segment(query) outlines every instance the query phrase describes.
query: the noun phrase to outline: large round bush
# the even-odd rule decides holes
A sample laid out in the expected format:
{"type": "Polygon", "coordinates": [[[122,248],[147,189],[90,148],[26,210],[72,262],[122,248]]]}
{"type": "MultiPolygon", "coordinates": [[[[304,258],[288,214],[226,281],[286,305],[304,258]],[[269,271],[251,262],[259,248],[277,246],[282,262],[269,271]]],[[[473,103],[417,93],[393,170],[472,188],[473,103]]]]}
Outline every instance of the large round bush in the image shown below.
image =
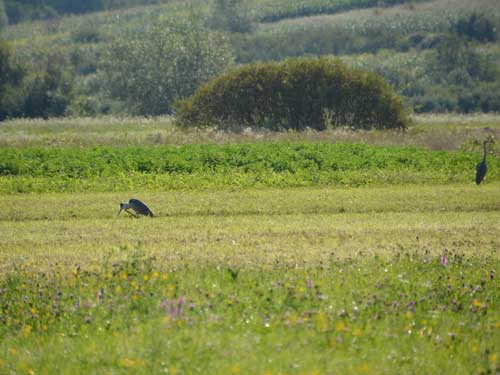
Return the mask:
{"type": "Polygon", "coordinates": [[[350,69],[337,60],[329,58],[299,58],[279,62],[251,64],[234,69],[201,86],[190,98],[177,103],[178,122],[187,126],[217,125],[229,129],[243,126],[301,130],[307,127],[322,130],[330,126],[346,126],[363,129],[375,128],[379,129],[386,128],[405,129],[410,120],[401,100],[384,80],[377,75],[366,71],[350,69]]]}

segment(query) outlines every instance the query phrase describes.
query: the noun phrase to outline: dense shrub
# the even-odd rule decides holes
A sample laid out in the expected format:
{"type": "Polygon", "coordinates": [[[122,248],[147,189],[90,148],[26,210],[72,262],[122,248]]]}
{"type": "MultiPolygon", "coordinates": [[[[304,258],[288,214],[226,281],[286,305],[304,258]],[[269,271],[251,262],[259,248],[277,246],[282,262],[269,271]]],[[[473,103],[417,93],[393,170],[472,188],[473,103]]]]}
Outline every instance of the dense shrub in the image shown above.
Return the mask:
{"type": "Polygon", "coordinates": [[[72,98],[73,82],[74,78],[72,72],[67,69],[69,63],[64,55],[54,54],[47,56],[46,61],[40,60],[33,64],[26,62],[22,64],[17,63],[13,52],[5,42],[0,42],[0,120],[10,117],[50,117],[64,115],[72,98]]]}
{"type": "Polygon", "coordinates": [[[279,63],[261,63],[244,66],[226,73],[203,86],[189,99],[178,103],[178,116],[180,123],[187,125],[215,124],[227,128],[243,126],[264,127],[275,129],[293,129],[300,130],[308,127],[323,130],[329,125],[359,128],[390,128],[405,129],[408,123],[408,118],[400,98],[396,96],[386,82],[375,74],[360,70],[351,70],[337,60],[325,58],[303,58],[287,60],[279,63]]]}
{"type": "Polygon", "coordinates": [[[455,24],[455,31],[460,35],[464,35],[472,39],[484,42],[486,41],[491,42],[498,40],[499,36],[500,20],[488,15],[474,12],[467,17],[462,18],[455,24]]]}
{"type": "Polygon", "coordinates": [[[45,118],[65,115],[68,106],[71,101],[74,76],[71,71],[67,69],[68,64],[67,57],[63,55],[54,54],[49,56],[45,63],[40,62],[30,70],[23,83],[24,96],[21,116],[26,117],[41,117],[45,118]]]}
{"type": "Polygon", "coordinates": [[[21,103],[21,99],[19,93],[19,89],[25,74],[24,69],[14,61],[14,55],[10,45],[0,39],[0,121],[8,117],[16,116],[18,114],[21,103]]]}

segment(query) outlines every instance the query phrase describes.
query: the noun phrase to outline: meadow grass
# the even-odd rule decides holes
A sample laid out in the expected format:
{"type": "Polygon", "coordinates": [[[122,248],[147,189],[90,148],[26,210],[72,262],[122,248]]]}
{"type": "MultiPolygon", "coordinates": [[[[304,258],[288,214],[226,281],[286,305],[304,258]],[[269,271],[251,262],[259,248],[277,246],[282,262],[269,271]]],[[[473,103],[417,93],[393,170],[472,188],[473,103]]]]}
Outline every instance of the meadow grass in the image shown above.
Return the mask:
{"type": "Polygon", "coordinates": [[[494,374],[500,371],[500,236],[500,189],[497,144],[492,150],[486,183],[476,187],[473,170],[480,157],[479,141],[500,130],[498,116],[455,116],[421,117],[406,133],[333,131],[282,134],[250,131],[226,133],[212,129],[187,131],[174,127],[169,119],[85,119],[33,121],[18,120],[0,124],[0,131],[11,140],[23,132],[27,137],[44,136],[36,145],[23,141],[0,150],[2,171],[13,173],[0,179],[0,374],[113,374],[295,374],[299,375],[440,373],[445,374],[494,374]],[[135,197],[148,204],[157,217],[135,219],[123,213],[118,216],[119,203],[135,197]],[[187,146],[153,147],[144,136],[148,131],[164,132],[187,146]],[[123,129],[134,134],[134,147],[117,141],[123,129]],[[165,166],[191,169],[189,173],[165,174],[165,166]],[[78,142],[65,144],[69,132],[78,142]],[[349,139],[339,143],[339,133],[349,139]]]}
{"type": "Polygon", "coordinates": [[[181,374],[215,374],[446,373],[453,374],[494,373],[499,370],[500,333],[499,292],[496,281],[500,271],[500,205],[498,183],[478,187],[470,185],[432,186],[388,186],[380,188],[334,189],[288,189],[152,193],[140,195],[159,217],[135,219],[116,215],[119,202],[127,199],[131,193],[29,194],[0,196],[0,206],[9,208],[0,212],[0,323],[0,373],[83,374],[95,373],[128,374],[172,373],[181,374]]]}
{"type": "Polygon", "coordinates": [[[321,260],[329,259],[331,251],[342,258],[356,255],[360,250],[368,254],[389,255],[399,248],[428,249],[435,255],[447,248],[473,253],[478,251],[495,254],[498,250],[498,213],[500,206],[498,183],[479,187],[468,185],[423,186],[398,186],[375,188],[326,189],[317,188],[220,191],[204,191],[156,193],[93,193],[12,195],[0,196],[0,205],[5,208],[0,214],[0,254],[2,266],[8,268],[9,261],[22,260],[27,256],[39,269],[51,263],[99,263],[109,251],[118,256],[128,253],[128,249],[138,247],[160,258],[178,260],[170,265],[189,260],[194,264],[201,261],[214,264],[234,260],[241,264],[270,265],[277,259],[284,261],[316,264],[321,260]],[[125,214],[117,215],[120,202],[126,201],[131,197],[139,198],[150,206],[157,218],[134,220],[125,214]]]}

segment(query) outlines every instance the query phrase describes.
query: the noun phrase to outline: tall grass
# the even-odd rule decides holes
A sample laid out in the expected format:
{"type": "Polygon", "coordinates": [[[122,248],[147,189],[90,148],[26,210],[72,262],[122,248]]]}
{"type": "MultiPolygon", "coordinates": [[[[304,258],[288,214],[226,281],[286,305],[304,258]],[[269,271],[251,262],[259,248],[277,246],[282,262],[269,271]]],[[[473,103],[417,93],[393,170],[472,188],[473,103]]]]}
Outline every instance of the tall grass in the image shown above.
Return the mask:
{"type": "MultiPolygon", "coordinates": [[[[424,115],[413,116],[413,122],[407,132],[380,131],[376,130],[366,131],[353,130],[345,128],[328,130],[319,132],[311,130],[298,132],[294,131],[279,132],[244,129],[240,132],[224,132],[215,128],[199,129],[189,129],[176,127],[172,122],[170,117],[142,118],[138,117],[68,118],[57,119],[18,119],[0,123],[0,148],[17,148],[38,147],[45,148],[60,147],[83,148],[101,146],[123,147],[128,146],[176,146],[188,144],[216,144],[270,142],[362,143],[377,146],[399,146],[451,151],[455,150],[480,151],[480,142],[488,136],[493,136],[500,140],[500,117],[494,114],[458,115],[424,115]]],[[[498,144],[491,149],[498,155],[498,144]]]]}

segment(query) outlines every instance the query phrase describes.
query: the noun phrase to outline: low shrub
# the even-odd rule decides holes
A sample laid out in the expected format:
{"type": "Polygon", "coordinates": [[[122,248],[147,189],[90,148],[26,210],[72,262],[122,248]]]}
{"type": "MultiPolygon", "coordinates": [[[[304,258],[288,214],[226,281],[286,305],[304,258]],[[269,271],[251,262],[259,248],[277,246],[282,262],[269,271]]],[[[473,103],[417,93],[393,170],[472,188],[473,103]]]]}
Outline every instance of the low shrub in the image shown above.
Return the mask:
{"type": "Polygon", "coordinates": [[[329,126],[347,126],[360,129],[383,128],[406,129],[409,119],[401,100],[380,76],[366,71],[350,69],[337,60],[329,58],[299,58],[277,63],[256,63],[231,70],[199,88],[192,97],[177,103],[178,122],[186,126],[201,126],[210,124],[229,129],[233,129],[243,126],[270,128],[274,130],[287,129],[302,130],[309,127],[322,131],[329,126]]]}

